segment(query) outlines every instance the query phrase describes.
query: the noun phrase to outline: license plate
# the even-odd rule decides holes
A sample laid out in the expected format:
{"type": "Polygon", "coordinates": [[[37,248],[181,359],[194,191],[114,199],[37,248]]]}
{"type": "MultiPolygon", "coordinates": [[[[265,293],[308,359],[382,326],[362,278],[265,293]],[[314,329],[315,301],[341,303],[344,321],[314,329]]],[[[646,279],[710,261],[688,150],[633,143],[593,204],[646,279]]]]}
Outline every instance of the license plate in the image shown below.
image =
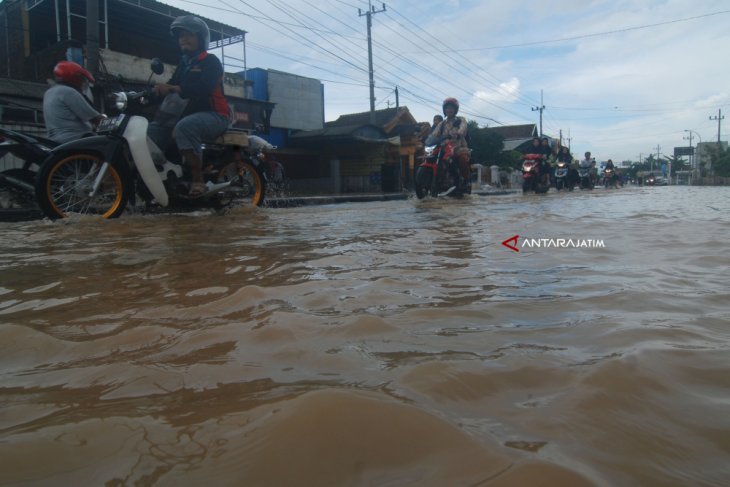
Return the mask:
{"type": "Polygon", "coordinates": [[[125,115],[121,114],[114,117],[102,119],[99,124],[97,128],[97,133],[105,133],[112,132],[117,129],[120,125],[125,115]]]}

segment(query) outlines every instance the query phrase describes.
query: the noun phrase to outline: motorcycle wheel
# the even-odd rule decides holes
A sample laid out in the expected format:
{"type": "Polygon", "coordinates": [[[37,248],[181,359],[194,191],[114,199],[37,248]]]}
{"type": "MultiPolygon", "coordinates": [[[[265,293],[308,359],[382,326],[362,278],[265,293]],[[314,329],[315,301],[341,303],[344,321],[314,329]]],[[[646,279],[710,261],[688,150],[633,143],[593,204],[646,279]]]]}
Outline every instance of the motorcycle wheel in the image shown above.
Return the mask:
{"type": "Polygon", "coordinates": [[[557,181],[556,179],[556,185],[555,183],[556,189],[557,191],[561,191],[564,187],[564,184],[562,179],[558,179],[557,181]]]}
{"type": "Polygon", "coordinates": [[[110,163],[96,193],[92,198],[88,195],[98,175],[103,163],[101,158],[92,154],[72,154],[60,156],[45,162],[39,171],[35,187],[36,199],[40,208],[46,216],[52,219],[64,218],[74,214],[95,214],[107,218],[116,218],[123,212],[132,192],[131,179],[123,166],[110,163]]]}
{"type": "Polygon", "coordinates": [[[240,205],[239,204],[259,206],[263,204],[265,196],[265,186],[264,179],[251,163],[247,162],[242,162],[238,163],[231,163],[223,167],[219,173],[218,182],[225,182],[232,181],[232,185],[221,192],[221,199],[229,198],[228,204],[240,205]]]}
{"type": "Polygon", "coordinates": [[[526,193],[532,190],[532,187],[531,180],[524,180],[523,183],[522,187],[523,193],[526,193]]]}
{"type": "Polygon", "coordinates": [[[429,192],[431,185],[432,173],[430,169],[422,167],[419,167],[416,172],[415,181],[415,189],[416,195],[418,199],[422,199],[426,197],[429,192]]]}

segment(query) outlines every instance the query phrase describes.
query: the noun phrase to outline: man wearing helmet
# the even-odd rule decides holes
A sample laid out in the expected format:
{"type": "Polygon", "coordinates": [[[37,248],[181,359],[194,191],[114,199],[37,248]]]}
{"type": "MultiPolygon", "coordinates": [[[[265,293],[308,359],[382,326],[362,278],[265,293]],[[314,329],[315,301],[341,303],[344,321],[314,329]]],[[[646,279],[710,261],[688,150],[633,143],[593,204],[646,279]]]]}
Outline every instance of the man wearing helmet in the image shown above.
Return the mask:
{"type": "Polygon", "coordinates": [[[429,137],[431,139],[449,138],[455,143],[455,157],[458,163],[464,185],[468,183],[470,174],[470,169],[469,165],[470,157],[470,152],[467,141],[468,125],[466,119],[457,115],[459,108],[459,103],[457,99],[450,97],[444,100],[442,104],[442,108],[445,118],[433,131],[429,137]]]}
{"type": "Polygon", "coordinates": [[[190,196],[198,196],[206,190],[202,174],[202,139],[214,139],[224,133],[229,124],[229,108],[223,93],[223,67],[217,57],[207,52],[210,36],[209,28],[203,20],[191,15],[177,17],[172,23],[170,29],[171,33],[177,40],[182,53],[181,61],[169,81],[154,87],[155,93],[160,96],[175,94],[186,100],[187,104],[173,132],[176,144],[182,155],[185,163],[189,165],[192,177],[190,196]]]}
{"type": "Polygon", "coordinates": [[[94,83],[94,78],[86,69],[75,63],[67,61],[60,61],[54,68],[53,73],[56,84],[45,92],[43,100],[43,110],[48,138],[57,142],[62,143],[77,139],[92,132],[93,128],[103,117],[83,94],[89,92],[89,83],[94,83]]]}

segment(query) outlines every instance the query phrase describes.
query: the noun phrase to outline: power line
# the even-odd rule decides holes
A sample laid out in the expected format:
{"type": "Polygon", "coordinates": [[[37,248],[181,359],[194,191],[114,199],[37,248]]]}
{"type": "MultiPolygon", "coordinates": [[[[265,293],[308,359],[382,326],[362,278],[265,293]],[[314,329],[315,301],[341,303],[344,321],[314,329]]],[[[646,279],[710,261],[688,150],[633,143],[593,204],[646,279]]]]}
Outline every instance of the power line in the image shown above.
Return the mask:
{"type": "Polygon", "coordinates": [[[607,31],[548,40],[535,41],[523,43],[477,48],[453,49],[441,51],[444,52],[463,52],[480,51],[502,49],[531,46],[543,44],[555,43],[594,37],[609,35],[650,28],[666,25],[694,20],[702,18],[730,13],[730,9],[696,16],[662,22],[607,31]]]}

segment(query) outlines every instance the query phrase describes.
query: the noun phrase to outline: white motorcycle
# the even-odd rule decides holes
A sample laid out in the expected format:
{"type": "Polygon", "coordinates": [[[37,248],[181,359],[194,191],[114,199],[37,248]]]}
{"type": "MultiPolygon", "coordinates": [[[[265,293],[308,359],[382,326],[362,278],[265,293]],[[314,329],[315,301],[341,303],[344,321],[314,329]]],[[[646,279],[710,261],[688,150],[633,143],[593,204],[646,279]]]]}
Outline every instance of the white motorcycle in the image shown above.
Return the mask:
{"type": "MultiPolygon", "coordinates": [[[[235,205],[260,205],[264,202],[266,182],[263,166],[249,146],[260,142],[243,130],[229,129],[215,140],[205,142],[203,156],[204,177],[207,189],[202,195],[189,197],[190,179],[181,163],[166,160],[162,150],[148,137],[148,121],[145,117],[123,113],[130,103],[148,104],[149,92],[120,92],[115,94],[120,115],[105,119],[99,124],[96,135],[69,142],[53,149],[39,169],[35,190],[36,199],[41,210],[51,219],[63,218],[73,214],[98,214],[106,218],[115,218],[122,214],[129,204],[136,205],[139,196],[149,208],[187,209],[205,207],[220,209],[235,205]]],[[[153,59],[152,70],[157,74],[163,73],[162,62],[153,59]]]]}

